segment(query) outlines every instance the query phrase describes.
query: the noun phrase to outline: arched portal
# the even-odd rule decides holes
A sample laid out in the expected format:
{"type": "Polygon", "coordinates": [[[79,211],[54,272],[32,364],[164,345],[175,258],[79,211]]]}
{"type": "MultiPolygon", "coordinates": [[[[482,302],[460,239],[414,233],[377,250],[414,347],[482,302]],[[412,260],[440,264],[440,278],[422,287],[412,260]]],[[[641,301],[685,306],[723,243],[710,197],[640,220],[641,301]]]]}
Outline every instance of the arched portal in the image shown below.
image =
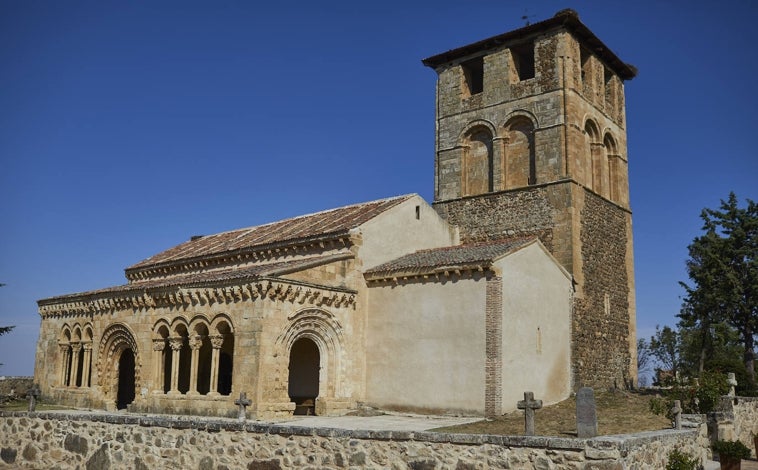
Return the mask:
{"type": "Polygon", "coordinates": [[[319,394],[320,353],[317,345],[310,338],[303,338],[296,340],[290,351],[289,368],[288,393],[291,401],[295,402],[296,406],[295,414],[315,414],[315,401],[319,394]]]}
{"type": "Polygon", "coordinates": [[[97,360],[98,385],[103,392],[109,408],[115,405],[121,410],[135,399],[135,391],[143,384],[141,376],[141,359],[140,352],[131,330],[127,325],[120,323],[115,323],[105,329],[98,349],[97,360]]]}
{"type": "Polygon", "coordinates": [[[118,366],[117,404],[117,409],[126,409],[127,405],[134,401],[135,395],[135,360],[134,355],[131,349],[127,348],[122,351],[119,359],[118,366]]]}

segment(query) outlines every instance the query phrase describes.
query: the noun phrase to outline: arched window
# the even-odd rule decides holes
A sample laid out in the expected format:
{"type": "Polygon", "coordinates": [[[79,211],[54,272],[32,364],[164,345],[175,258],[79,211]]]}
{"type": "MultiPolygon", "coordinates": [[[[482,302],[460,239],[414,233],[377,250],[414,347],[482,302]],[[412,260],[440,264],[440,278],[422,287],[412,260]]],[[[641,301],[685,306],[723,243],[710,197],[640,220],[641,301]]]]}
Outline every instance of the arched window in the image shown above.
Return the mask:
{"type": "Polygon", "coordinates": [[[619,153],[614,139],[610,134],[606,134],[604,138],[604,144],[606,157],[607,173],[607,178],[608,182],[607,187],[607,197],[616,202],[620,202],[620,195],[619,190],[620,184],[619,153]]]}
{"type": "Polygon", "coordinates": [[[462,171],[463,177],[463,195],[475,195],[493,191],[493,155],[492,134],[486,127],[480,126],[472,129],[465,135],[463,146],[464,146],[464,154],[462,171]]]}
{"type": "Polygon", "coordinates": [[[528,118],[521,116],[509,120],[505,127],[505,188],[508,189],[537,184],[536,164],[534,144],[534,125],[528,118]]]}
{"type": "Polygon", "coordinates": [[[598,193],[602,193],[602,176],[606,171],[607,164],[603,163],[606,159],[600,141],[600,133],[596,124],[591,120],[587,120],[584,129],[584,139],[585,143],[583,163],[584,183],[590,189],[598,193]]]}

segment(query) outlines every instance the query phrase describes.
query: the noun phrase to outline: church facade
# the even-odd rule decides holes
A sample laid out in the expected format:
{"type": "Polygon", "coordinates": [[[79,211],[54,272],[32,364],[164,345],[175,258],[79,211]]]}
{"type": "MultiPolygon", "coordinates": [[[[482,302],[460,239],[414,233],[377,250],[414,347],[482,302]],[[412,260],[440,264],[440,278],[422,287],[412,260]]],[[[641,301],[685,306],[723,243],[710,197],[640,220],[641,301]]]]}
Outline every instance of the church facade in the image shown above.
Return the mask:
{"type": "Polygon", "coordinates": [[[495,416],[511,410],[527,389],[548,403],[563,400],[577,386],[625,386],[636,379],[631,214],[629,210],[623,84],[636,73],[597,39],[570,10],[544,21],[423,60],[438,73],[434,204],[414,194],[361,203],[248,228],[194,238],[127,268],[125,285],[39,300],[41,323],[34,377],[47,399],[76,406],[137,411],[235,416],[234,398],[245,392],[254,416],[264,419],[300,414],[339,415],[365,405],[387,409],[495,416]]]}

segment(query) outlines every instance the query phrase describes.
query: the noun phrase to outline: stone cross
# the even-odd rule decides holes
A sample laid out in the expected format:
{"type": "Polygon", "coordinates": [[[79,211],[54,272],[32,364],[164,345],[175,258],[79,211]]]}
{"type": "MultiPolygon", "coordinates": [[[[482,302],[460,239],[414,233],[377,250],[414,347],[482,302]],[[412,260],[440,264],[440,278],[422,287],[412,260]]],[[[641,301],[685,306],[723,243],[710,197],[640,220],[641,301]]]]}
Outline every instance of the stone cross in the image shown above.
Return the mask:
{"type": "Polygon", "coordinates": [[[534,396],[533,392],[524,392],[524,400],[516,402],[518,409],[523,409],[525,414],[525,435],[530,436],[535,435],[535,426],[534,424],[535,410],[542,408],[542,400],[534,400],[534,396]]]}
{"type": "Polygon", "coordinates": [[[731,372],[728,375],[727,379],[727,383],[730,387],[730,389],[728,393],[728,396],[734,397],[735,395],[735,388],[737,384],[736,378],[735,377],[735,373],[731,372]]]}
{"type": "Polygon", "coordinates": [[[38,384],[35,383],[27,392],[27,398],[29,399],[29,403],[28,412],[34,412],[36,408],[37,399],[41,396],[41,392],[38,384]]]}
{"type": "Polygon", "coordinates": [[[239,399],[235,400],[234,404],[239,406],[238,417],[239,420],[242,421],[246,420],[246,407],[252,403],[246,396],[246,392],[241,392],[239,399]]]}
{"type": "Polygon", "coordinates": [[[681,431],[681,415],[682,409],[680,400],[675,400],[674,405],[670,410],[673,415],[674,419],[674,428],[681,431]]]}
{"type": "Polygon", "coordinates": [[[597,436],[598,432],[596,406],[593,389],[589,387],[584,387],[579,389],[576,395],[576,413],[577,437],[582,438],[589,438],[597,436]]]}

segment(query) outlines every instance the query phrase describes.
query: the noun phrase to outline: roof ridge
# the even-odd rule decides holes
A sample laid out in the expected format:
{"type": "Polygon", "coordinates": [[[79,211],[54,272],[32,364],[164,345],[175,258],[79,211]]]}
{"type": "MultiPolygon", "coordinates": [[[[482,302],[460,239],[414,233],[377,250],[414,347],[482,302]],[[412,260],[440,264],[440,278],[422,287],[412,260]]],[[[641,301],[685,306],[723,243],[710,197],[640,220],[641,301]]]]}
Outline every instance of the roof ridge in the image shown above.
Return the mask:
{"type": "Polygon", "coordinates": [[[211,234],[202,236],[203,238],[243,231],[249,231],[267,226],[281,223],[287,221],[294,221],[302,218],[314,216],[351,208],[370,204],[387,202],[398,199],[408,198],[419,195],[416,193],[407,193],[409,194],[400,195],[350,204],[334,208],[325,209],[315,212],[297,215],[295,216],[268,222],[262,224],[238,228],[220,232],[215,232],[211,234]]]}

